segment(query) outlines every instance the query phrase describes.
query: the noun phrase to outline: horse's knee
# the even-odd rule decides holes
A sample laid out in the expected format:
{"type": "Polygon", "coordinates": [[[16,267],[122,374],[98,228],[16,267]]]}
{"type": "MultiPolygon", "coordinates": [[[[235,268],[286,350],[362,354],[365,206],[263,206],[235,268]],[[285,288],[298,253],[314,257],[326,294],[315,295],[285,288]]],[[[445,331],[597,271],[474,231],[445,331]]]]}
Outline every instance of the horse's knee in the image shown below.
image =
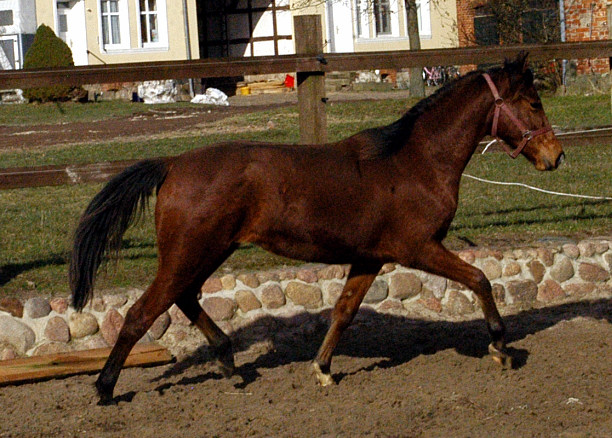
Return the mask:
{"type": "Polygon", "coordinates": [[[483,272],[478,269],[474,276],[473,283],[471,288],[478,296],[483,297],[491,294],[492,288],[491,283],[483,272]]]}

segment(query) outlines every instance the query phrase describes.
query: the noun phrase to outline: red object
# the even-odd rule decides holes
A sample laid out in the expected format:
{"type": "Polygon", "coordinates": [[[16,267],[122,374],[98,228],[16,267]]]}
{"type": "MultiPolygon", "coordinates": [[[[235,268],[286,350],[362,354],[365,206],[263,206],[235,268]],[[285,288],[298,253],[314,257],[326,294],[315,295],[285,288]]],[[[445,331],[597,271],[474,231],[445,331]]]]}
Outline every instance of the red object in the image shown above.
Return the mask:
{"type": "Polygon", "coordinates": [[[295,82],[294,77],[290,75],[286,75],[285,79],[284,84],[287,88],[294,88],[295,84],[295,82]]]}

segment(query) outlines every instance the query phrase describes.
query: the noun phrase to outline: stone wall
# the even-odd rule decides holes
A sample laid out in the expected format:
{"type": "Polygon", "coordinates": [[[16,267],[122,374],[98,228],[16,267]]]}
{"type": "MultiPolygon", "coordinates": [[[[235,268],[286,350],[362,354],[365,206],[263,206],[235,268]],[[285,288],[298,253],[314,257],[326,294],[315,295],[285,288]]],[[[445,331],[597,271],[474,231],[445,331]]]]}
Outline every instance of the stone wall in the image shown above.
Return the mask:
{"type": "MultiPolygon", "coordinates": [[[[264,339],[280,326],[307,331],[328,323],[329,310],[341,292],[349,267],[334,265],[311,265],[298,268],[212,277],[203,286],[200,301],[205,310],[228,333],[234,333],[238,339],[245,337],[264,339]]],[[[612,297],[612,239],[604,238],[552,246],[501,250],[471,249],[458,252],[459,257],[483,270],[492,283],[494,296],[502,313],[582,299],[612,297]]],[[[5,298],[0,300],[0,359],[102,347],[114,344],[127,310],[143,291],[135,289],[115,293],[98,295],[81,314],[73,311],[67,297],[46,298],[36,297],[23,301],[5,298]]],[[[363,305],[377,312],[432,319],[450,319],[481,318],[482,314],[474,294],[456,282],[390,264],[385,265],[366,296],[363,305]]],[[[143,342],[157,340],[176,354],[192,351],[203,342],[203,337],[179,310],[174,306],[159,318],[145,336],[143,342]]]]}

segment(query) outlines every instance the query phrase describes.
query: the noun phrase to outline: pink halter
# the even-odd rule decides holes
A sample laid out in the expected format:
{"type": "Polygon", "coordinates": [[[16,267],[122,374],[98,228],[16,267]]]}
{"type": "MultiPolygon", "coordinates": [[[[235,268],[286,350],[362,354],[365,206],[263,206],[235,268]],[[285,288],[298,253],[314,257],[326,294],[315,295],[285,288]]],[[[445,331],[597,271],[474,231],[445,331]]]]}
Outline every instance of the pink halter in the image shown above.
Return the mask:
{"type": "Polygon", "coordinates": [[[486,80],[495,99],[495,109],[492,126],[491,136],[499,140],[497,136],[497,129],[500,112],[503,110],[504,112],[522,133],[522,140],[518,146],[513,150],[504,143],[501,143],[509,156],[514,159],[519,155],[530,140],[539,135],[552,131],[550,124],[535,131],[530,131],[512,112],[505,104],[504,100],[500,96],[498,91],[489,74],[483,72],[483,76],[486,80]]]}

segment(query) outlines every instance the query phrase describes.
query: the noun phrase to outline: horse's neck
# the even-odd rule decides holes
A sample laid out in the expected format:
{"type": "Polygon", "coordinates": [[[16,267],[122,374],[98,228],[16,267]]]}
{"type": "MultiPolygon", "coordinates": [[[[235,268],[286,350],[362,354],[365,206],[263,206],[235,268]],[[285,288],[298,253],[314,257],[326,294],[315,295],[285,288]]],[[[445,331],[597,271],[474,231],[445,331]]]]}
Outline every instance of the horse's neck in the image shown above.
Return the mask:
{"type": "Polygon", "coordinates": [[[423,114],[415,125],[413,133],[408,141],[407,148],[417,148],[417,155],[426,161],[424,165],[433,171],[445,175],[444,179],[451,183],[458,183],[463,172],[481,139],[488,133],[493,102],[493,98],[483,80],[478,76],[473,76],[441,98],[431,109],[423,114]]]}

